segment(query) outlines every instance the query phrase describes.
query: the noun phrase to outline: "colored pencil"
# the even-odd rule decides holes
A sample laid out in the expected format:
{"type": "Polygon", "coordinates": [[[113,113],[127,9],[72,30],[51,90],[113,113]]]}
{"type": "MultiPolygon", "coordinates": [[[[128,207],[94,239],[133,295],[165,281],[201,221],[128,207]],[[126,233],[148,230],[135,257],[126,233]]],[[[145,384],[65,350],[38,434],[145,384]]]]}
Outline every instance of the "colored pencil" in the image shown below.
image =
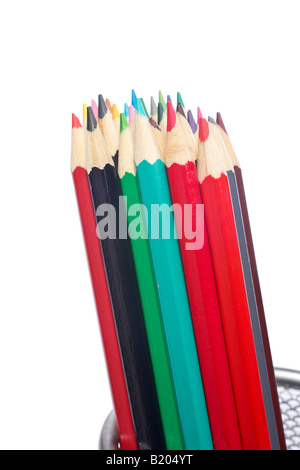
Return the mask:
{"type": "Polygon", "coordinates": [[[132,89],[131,96],[131,105],[135,108],[136,108],[137,98],[136,94],[134,89],[132,89]]]}
{"type": "Polygon", "coordinates": [[[84,126],[86,126],[87,114],[87,104],[84,103],[82,109],[82,121],[84,126]]]}
{"type": "Polygon", "coordinates": [[[118,426],[119,441],[122,449],[127,450],[137,450],[134,425],[132,419],[131,411],[118,340],[111,304],[109,291],[99,240],[96,234],[96,222],[87,173],[85,167],[86,161],[86,140],[85,131],[77,117],[73,114],[72,121],[72,139],[71,168],[76,195],[87,256],[89,266],[100,330],[109,379],[115,413],[118,426]]]}
{"type": "Polygon", "coordinates": [[[150,115],[155,122],[157,123],[158,121],[158,109],[157,105],[153,96],[151,96],[150,107],[150,115]]]}
{"type": "Polygon", "coordinates": [[[209,118],[209,130],[214,138],[220,155],[227,173],[237,234],[246,289],[256,352],[260,378],[266,413],[271,444],[273,450],[280,450],[278,433],[274,410],[267,366],[266,357],[264,351],[255,293],[250,264],[246,238],[237,185],[236,179],[233,166],[215,121],[209,118]]]}
{"type": "Polygon", "coordinates": [[[151,124],[152,131],[155,137],[157,143],[159,147],[160,153],[163,159],[164,159],[165,153],[165,147],[166,141],[161,130],[161,129],[153,118],[150,117],[149,119],[149,123],[151,124]]]}
{"type": "Polygon", "coordinates": [[[107,107],[111,114],[112,114],[112,106],[109,99],[107,98],[106,97],[105,102],[107,107]]]}
{"type": "Polygon", "coordinates": [[[96,119],[98,118],[98,108],[97,104],[93,98],[91,101],[91,104],[92,110],[96,119]]]}
{"type": "Polygon", "coordinates": [[[167,109],[166,103],[165,101],[161,90],[159,90],[159,100],[158,98],[159,103],[161,103],[165,112],[167,109]]]}
{"type": "Polygon", "coordinates": [[[183,110],[186,116],[187,114],[186,108],[185,106],[180,92],[177,92],[177,107],[179,103],[181,105],[183,110]]]}
{"type": "Polygon", "coordinates": [[[127,103],[125,103],[124,106],[124,113],[127,119],[129,118],[129,107],[127,103]]]}
{"type": "Polygon", "coordinates": [[[114,164],[117,170],[118,162],[118,156],[119,136],[118,132],[114,123],[112,114],[108,110],[107,106],[102,94],[99,94],[98,99],[98,123],[107,146],[107,149],[113,160],[114,164]]]}
{"type": "MultiPolygon", "coordinates": [[[[203,219],[200,229],[198,246],[187,248],[191,241],[187,236],[185,229],[186,217],[176,218],[175,212],[175,219],[182,235],[179,240],[181,254],[186,282],[200,366],[205,394],[210,425],[215,450],[242,450],[241,439],[229,367],[217,292],[208,240],[203,219]]],[[[202,209],[202,201],[195,162],[195,155],[188,147],[185,136],[175,112],[171,101],[167,101],[168,113],[167,144],[165,159],[172,203],[180,205],[182,215],[188,206],[191,208],[190,221],[193,230],[202,222],[199,213],[202,209]]]]}
{"type": "Polygon", "coordinates": [[[161,102],[159,102],[158,105],[158,126],[160,127],[162,134],[163,141],[165,142],[166,138],[167,120],[167,114],[161,102]]]}
{"type": "Polygon", "coordinates": [[[113,121],[115,125],[118,134],[119,136],[120,126],[120,114],[116,104],[113,104],[112,109],[112,115],[113,121]]]}
{"type": "Polygon", "coordinates": [[[238,241],[228,179],[225,168],[206,120],[202,118],[199,122],[199,147],[198,174],[203,200],[205,206],[206,222],[212,257],[227,350],[243,446],[244,450],[271,450],[270,440],[262,391],[246,291],[238,241]]]}
{"type": "Polygon", "coordinates": [[[190,150],[193,154],[196,162],[198,155],[198,140],[196,141],[186,115],[182,106],[180,102],[179,102],[176,109],[177,111],[177,116],[183,131],[184,132],[187,144],[188,145],[190,150]]]}
{"type": "Polygon", "coordinates": [[[265,356],[267,361],[268,373],[272,396],[273,405],[275,414],[279,440],[281,450],[286,450],[286,444],[277,388],[271,351],[265,315],[256,259],[248,210],[243,178],[241,166],[234,150],[232,144],[225,127],[220,113],[217,113],[216,120],[218,128],[223,140],[234,170],[239,196],[248,251],[249,258],[257,305],[265,356]]]}
{"type": "Polygon", "coordinates": [[[150,117],[144,101],[143,98],[140,98],[141,104],[142,104],[145,115],[149,118],[150,117]]]}
{"type": "Polygon", "coordinates": [[[139,100],[135,118],[135,161],[137,168],[137,177],[142,201],[151,217],[149,217],[148,228],[150,248],[156,281],[158,289],[164,327],[180,417],[186,450],[213,449],[212,441],[197,353],[184,277],[178,242],[174,228],[174,218],[171,210],[163,219],[167,224],[166,230],[170,230],[170,236],[164,236],[164,227],[159,227],[155,224],[152,211],[155,207],[171,209],[171,202],[165,166],[160,154],[159,149],[145,113],[139,100]]]}
{"type": "Polygon", "coordinates": [[[119,222],[125,209],[119,206],[121,192],[119,179],[118,179],[111,155],[107,153],[103,137],[92,112],[91,108],[88,108],[87,131],[87,169],[96,217],[98,234],[103,255],[116,325],[130,400],[133,418],[135,424],[137,444],[140,450],[165,450],[165,443],[154,380],[142,309],[130,243],[127,237],[122,235],[123,231],[128,229],[119,222]],[[101,232],[104,222],[112,232],[105,237],[101,232]],[[109,208],[114,208],[114,212],[104,217],[109,208]]]}
{"type": "Polygon", "coordinates": [[[198,148],[198,127],[193,115],[192,111],[190,110],[188,110],[187,117],[187,119],[193,134],[195,139],[196,145],[198,148]]]}
{"type": "Polygon", "coordinates": [[[148,239],[146,221],[142,209],[141,201],[136,176],[136,170],[134,160],[134,144],[128,123],[124,113],[120,115],[119,174],[123,196],[127,198],[127,204],[129,208],[134,208],[139,211],[139,215],[136,219],[135,214],[127,215],[129,229],[133,226],[139,225],[138,236],[132,233],[130,238],[135,264],[142,303],[149,346],[159,403],[167,449],[178,450],[183,450],[184,447],[173,382],[162,322],[159,300],[154,275],[148,239]]]}

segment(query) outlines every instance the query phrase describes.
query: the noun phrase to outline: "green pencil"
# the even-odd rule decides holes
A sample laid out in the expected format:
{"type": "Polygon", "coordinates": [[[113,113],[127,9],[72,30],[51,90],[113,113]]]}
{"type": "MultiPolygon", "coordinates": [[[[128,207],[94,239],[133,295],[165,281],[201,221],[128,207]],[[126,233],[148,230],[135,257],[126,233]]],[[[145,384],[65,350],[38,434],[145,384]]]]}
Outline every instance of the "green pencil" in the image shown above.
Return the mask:
{"type": "MultiPolygon", "coordinates": [[[[174,214],[170,211],[169,225],[170,235],[166,236],[161,227],[157,226],[152,215],[152,209],[163,208],[167,209],[171,207],[171,201],[165,165],[161,157],[160,152],[148,120],[144,113],[142,103],[138,100],[135,119],[135,161],[137,168],[137,178],[141,196],[141,200],[147,209],[148,215],[148,232],[150,249],[159,296],[164,327],[180,417],[185,445],[187,450],[212,450],[213,446],[203,387],[193,329],[180,253],[174,225],[174,214]]],[[[165,221],[169,218],[163,215],[159,218],[165,221]]]]}
{"type": "Polygon", "coordinates": [[[127,207],[129,211],[127,219],[133,254],[141,297],[154,375],[167,449],[172,450],[184,450],[184,446],[174,387],[162,321],[157,289],[155,282],[149,244],[147,237],[147,226],[144,218],[136,176],[136,170],[134,160],[134,146],[131,132],[125,114],[121,113],[120,119],[119,164],[118,168],[123,197],[127,197],[127,207]],[[130,209],[136,209],[139,215],[136,217],[130,214],[130,209]]]}

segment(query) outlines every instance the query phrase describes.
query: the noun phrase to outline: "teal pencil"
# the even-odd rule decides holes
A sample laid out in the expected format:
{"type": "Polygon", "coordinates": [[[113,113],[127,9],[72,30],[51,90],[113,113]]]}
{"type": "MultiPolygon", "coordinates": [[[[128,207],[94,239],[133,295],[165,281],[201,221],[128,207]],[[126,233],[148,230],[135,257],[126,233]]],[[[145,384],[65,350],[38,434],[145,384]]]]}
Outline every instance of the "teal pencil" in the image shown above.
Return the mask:
{"type": "Polygon", "coordinates": [[[180,417],[186,450],[212,450],[213,446],[200,370],[186,288],[180,254],[178,241],[176,237],[174,222],[174,214],[168,210],[172,206],[165,166],[149,122],[144,112],[141,101],[137,100],[135,123],[135,161],[137,169],[137,177],[142,201],[148,213],[148,232],[150,248],[161,308],[164,327],[180,417]],[[170,229],[170,237],[163,233],[163,227],[156,224],[154,214],[150,212],[155,208],[167,208],[167,215],[159,218],[167,222],[166,229],[170,229]]]}

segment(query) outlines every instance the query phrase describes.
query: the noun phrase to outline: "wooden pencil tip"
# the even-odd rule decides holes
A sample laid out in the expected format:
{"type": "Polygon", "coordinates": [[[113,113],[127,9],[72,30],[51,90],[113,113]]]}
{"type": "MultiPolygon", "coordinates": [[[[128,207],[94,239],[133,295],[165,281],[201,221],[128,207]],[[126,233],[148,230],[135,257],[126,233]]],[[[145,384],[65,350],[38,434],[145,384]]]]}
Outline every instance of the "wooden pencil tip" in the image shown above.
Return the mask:
{"type": "Polygon", "coordinates": [[[162,103],[160,101],[158,104],[158,124],[160,124],[163,117],[164,111],[165,111],[162,103]]]}
{"type": "Polygon", "coordinates": [[[186,117],[182,104],[179,102],[177,105],[177,112],[183,116],[185,119],[186,117]]]}
{"type": "Polygon", "coordinates": [[[120,113],[119,112],[116,104],[113,104],[112,109],[112,115],[113,119],[115,119],[120,117],[120,113]]]}
{"type": "Polygon", "coordinates": [[[180,92],[177,92],[177,104],[181,103],[182,107],[185,108],[184,101],[183,103],[182,97],[180,92]]]}
{"type": "Polygon", "coordinates": [[[112,113],[112,107],[109,99],[107,97],[105,101],[105,102],[109,111],[112,113]]]}
{"type": "Polygon", "coordinates": [[[207,139],[209,135],[209,126],[207,120],[204,118],[200,118],[199,121],[199,138],[201,142],[205,142],[207,139]]]}
{"type": "Polygon", "coordinates": [[[135,109],[133,105],[129,106],[129,122],[131,125],[134,121],[135,117],[135,109]]]}
{"type": "Polygon", "coordinates": [[[199,123],[199,120],[203,117],[200,107],[197,107],[197,123],[199,123]]]}
{"type": "Polygon", "coordinates": [[[197,125],[195,121],[191,110],[189,110],[187,116],[188,122],[190,126],[193,133],[194,134],[196,133],[197,129],[197,125]]]}
{"type": "Polygon", "coordinates": [[[136,108],[137,102],[137,97],[134,89],[132,89],[132,93],[131,95],[132,100],[131,102],[133,107],[134,105],[134,108],[136,108]]]}
{"type": "Polygon", "coordinates": [[[159,91],[159,103],[161,103],[165,111],[166,111],[167,106],[166,105],[165,101],[163,97],[163,95],[160,89],[159,91]]]}
{"type": "Polygon", "coordinates": [[[72,117],[72,128],[78,128],[82,127],[82,126],[79,120],[75,114],[73,112],[72,117]]]}
{"type": "Polygon", "coordinates": [[[223,129],[226,134],[227,134],[227,133],[222,117],[220,112],[217,112],[216,119],[217,124],[223,129]]]}
{"type": "Polygon", "coordinates": [[[120,116],[120,133],[122,133],[124,129],[125,129],[130,126],[129,125],[125,114],[126,113],[121,113],[120,116]]]}
{"type": "Polygon", "coordinates": [[[176,123],[176,115],[171,99],[169,101],[169,97],[168,95],[167,108],[167,132],[171,132],[174,127],[176,123]]]}
{"type": "Polygon", "coordinates": [[[87,130],[91,132],[93,132],[97,127],[97,122],[92,109],[90,106],[87,109],[87,130]]]}
{"type": "Polygon", "coordinates": [[[101,93],[98,97],[98,117],[99,119],[103,119],[106,114],[108,110],[107,106],[102,94],[101,93]]]}
{"type": "Polygon", "coordinates": [[[151,96],[150,103],[150,112],[151,116],[156,116],[157,114],[157,106],[153,96],[151,96]]]}
{"type": "Polygon", "coordinates": [[[142,116],[145,116],[146,117],[145,111],[142,103],[141,99],[137,99],[136,102],[136,112],[142,116]]]}

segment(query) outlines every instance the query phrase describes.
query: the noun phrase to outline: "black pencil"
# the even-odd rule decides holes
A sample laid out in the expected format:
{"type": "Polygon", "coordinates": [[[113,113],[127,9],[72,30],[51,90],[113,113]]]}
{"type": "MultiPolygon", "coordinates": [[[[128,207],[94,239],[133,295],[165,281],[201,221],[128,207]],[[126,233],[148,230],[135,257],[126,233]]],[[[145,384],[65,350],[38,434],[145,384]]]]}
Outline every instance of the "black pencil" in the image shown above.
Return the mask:
{"type": "Polygon", "coordinates": [[[100,240],[111,297],[125,373],[136,431],[137,446],[141,450],[162,450],[166,448],[150,356],[140,296],[131,248],[130,241],[123,232],[123,238],[119,236],[119,231],[125,232],[119,221],[120,214],[119,205],[121,195],[120,184],[112,158],[107,152],[101,132],[93,115],[91,108],[88,108],[87,125],[87,166],[100,240]],[[104,233],[104,225],[106,229],[106,239],[104,233]]]}
{"type": "Polygon", "coordinates": [[[98,97],[98,123],[107,146],[107,150],[108,150],[113,160],[115,166],[117,171],[118,165],[118,157],[119,137],[119,133],[116,128],[113,118],[112,113],[109,112],[107,105],[104,99],[102,93],[98,97]]]}

